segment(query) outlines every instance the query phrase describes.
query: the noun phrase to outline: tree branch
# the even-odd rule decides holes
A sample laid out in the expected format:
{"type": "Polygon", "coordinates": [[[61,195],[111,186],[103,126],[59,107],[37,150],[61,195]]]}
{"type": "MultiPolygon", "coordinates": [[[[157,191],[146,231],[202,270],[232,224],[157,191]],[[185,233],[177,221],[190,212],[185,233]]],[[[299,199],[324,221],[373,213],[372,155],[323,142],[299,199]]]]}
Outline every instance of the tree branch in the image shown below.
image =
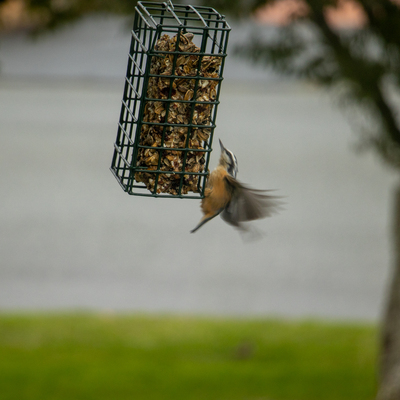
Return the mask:
{"type": "Polygon", "coordinates": [[[347,45],[343,43],[339,36],[330,28],[326,21],[321,3],[314,0],[308,0],[308,4],[310,8],[310,18],[319,28],[328,44],[333,50],[343,78],[348,78],[350,82],[355,82],[363,93],[364,96],[368,98],[379,113],[381,117],[382,123],[391,141],[395,144],[400,147],[400,130],[393,112],[386,100],[382,89],[381,74],[377,73],[378,69],[373,61],[368,61],[364,58],[359,60],[353,55],[347,45]],[[359,71],[354,71],[354,64],[361,66],[359,71]],[[364,78],[368,76],[368,85],[365,84],[364,78]],[[352,65],[349,70],[346,65],[352,65]]]}

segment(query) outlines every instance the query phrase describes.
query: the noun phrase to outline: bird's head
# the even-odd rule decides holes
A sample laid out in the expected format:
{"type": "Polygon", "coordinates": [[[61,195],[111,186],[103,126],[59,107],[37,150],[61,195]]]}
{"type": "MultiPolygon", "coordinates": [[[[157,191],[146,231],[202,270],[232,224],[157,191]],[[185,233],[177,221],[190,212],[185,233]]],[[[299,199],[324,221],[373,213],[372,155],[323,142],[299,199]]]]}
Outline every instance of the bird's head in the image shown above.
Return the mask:
{"type": "Polygon", "coordinates": [[[219,164],[220,165],[225,168],[230,175],[235,178],[238,172],[238,164],[236,156],[229,150],[224,147],[220,139],[219,141],[221,149],[221,155],[220,159],[219,164]]]}

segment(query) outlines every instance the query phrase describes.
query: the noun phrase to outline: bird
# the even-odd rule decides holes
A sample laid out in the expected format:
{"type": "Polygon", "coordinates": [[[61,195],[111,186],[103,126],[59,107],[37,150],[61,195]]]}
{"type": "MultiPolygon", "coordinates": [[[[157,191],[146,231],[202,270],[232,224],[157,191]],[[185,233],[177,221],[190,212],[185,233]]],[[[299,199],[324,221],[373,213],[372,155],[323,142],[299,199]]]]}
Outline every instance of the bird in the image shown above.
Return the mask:
{"type": "Polygon", "coordinates": [[[279,205],[279,197],[266,194],[270,190],[263,190],[253,189],[242,183],[236,179],[238,171],[238,164],[237,159],[233,152],[224,147],[223,143],[219,140],[221,150],[221,154],[218,166],[212,171],[207,180],[203,198],[201,202],[201,208],[204,215],[195,228],[190,231],[191,233],[195,232],[207,222],[219,215],[227,223],[243,232],[248,230],[245,222],[259,219],[267,217],[276,212],[279,205]]]}

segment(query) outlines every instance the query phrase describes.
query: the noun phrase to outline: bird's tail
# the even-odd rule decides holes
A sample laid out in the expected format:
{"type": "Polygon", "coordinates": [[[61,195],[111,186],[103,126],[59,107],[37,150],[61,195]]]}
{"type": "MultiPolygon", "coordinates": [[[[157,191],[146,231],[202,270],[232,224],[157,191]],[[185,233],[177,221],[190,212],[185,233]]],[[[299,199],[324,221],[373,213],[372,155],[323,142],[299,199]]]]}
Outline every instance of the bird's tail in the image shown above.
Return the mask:
{"type": "Polygon", "coordinates": [[[209,216],[210,215],[205,215],[200,221],[196,227],[190,231],[190,233],[194,233],[195,232],[202,226],[207,222],[209,221],[218,215],[219,215],[222,210],[221,211],[213,215],[209,216]]]}

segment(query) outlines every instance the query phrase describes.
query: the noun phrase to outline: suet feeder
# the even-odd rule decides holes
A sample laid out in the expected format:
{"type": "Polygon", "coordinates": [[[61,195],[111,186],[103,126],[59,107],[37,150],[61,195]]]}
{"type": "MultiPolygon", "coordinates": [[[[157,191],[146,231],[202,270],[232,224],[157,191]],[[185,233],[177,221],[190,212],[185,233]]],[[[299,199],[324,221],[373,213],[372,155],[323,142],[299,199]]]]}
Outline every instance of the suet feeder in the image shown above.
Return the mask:
{"type": "Polygon", "coordinates": [[[135,14],[120,116],[111,169],[124,191],[132,195],[203,199],[214,132],[228,39],[230,28],[224,17],[212,8],[187,5],[172,5],[172,3],[138,2],[135,14]]]}

